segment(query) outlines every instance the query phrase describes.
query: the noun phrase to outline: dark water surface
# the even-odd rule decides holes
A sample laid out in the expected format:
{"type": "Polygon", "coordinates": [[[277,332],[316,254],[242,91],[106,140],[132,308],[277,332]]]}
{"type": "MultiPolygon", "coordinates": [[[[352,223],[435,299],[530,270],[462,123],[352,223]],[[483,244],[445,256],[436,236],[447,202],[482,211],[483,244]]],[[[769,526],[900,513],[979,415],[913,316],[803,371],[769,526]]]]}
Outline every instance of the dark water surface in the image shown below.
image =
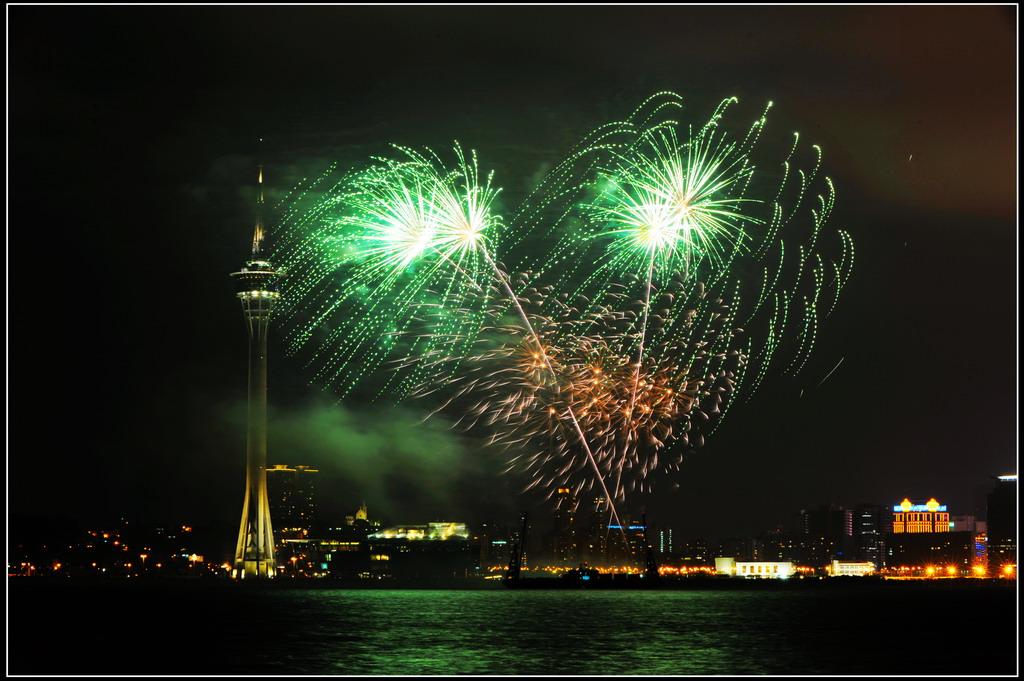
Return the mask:
{"type": "Polygon", "coordinates": [[[1015,674],[1017,669],[1016,588],[1010,587],[883,583],[874,585],[737,591],[695,590],[628,591],[380,590],[303,589],[199,582],[33,583],[29,580],[9,580],[8,672],[14,674],[94,674],[445,675],[682,675],[827,674],[886,675],[1015,674]]]}

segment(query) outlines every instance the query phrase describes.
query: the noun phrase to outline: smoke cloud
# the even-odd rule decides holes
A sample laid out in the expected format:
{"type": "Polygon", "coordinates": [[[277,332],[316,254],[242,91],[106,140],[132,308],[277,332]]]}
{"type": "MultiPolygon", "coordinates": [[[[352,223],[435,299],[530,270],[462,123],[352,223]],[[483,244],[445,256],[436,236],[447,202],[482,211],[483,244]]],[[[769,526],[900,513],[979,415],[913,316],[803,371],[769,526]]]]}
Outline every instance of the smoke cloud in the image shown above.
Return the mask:
{"type": "Polygon", "coordinates": [[[412,407],[383,405],[355,406],[329,403],[325,400],[269,413],[268,464],[306,465],[318,468],[317,500],[323,522],[340,523],[366,500],[371,518],[387,523],[423,523],[442,520],[476,522],[491,520],[502,522],[515,517],[514,482],[500,473],[504,457],[473,438],[451,431],[449,421],[440,415],[430,416],[412,407]]]}

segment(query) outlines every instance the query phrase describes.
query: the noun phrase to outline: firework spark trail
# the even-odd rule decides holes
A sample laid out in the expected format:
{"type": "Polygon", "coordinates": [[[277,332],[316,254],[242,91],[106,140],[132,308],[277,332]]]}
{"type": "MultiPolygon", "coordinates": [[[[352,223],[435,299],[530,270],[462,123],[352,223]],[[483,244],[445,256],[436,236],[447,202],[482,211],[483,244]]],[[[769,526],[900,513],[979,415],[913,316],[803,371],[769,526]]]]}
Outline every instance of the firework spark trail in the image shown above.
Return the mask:
{"type": "MultiPolygon", "coordinates": [[[[519,314],[522,321],[533,339],[541,349],[539,354],[547,369],[553,377],[558,377],[541,345],[541,341],[529,319],[522,307],[516,294],[509,283],[507,275],[499,269],[487,251],[483,249],[482,253],[492,267],[495,277],[499,280],[519,314]]],[[[621,527],[614,500],[609,494],[603,476],[574,411],[571,406],[566,409],[566,413],[572,422],[581,444],[595,472],[596,478],[609,501],[609,506],[612,517],[616,522],[621,527]]],[[[624,529],[623,538],[625,539],[624,529]]]]}
{"type": "Polygon", "coordinates": [[[838,368],[842,363],[846,357],[842,357],[839,361],[817,385],[816,388],[820,387],[838,368]]]}
{"type": "MultiPolygon", "coordinates": [[[[648,274],[644,292],[643,307],[643,319],[639,335],[639,340],[636,358],[633,385],[626,414],[631,415],[635,407],[637,392],[639,388],[641,370],[644,354],[644,343],[646,336],[650,307],[650,300],[656,252],[652,248],[648,268],[648,274]]],[[[621,477],[621,467],[616,476],[615,488],[617,497],[620,491],[621,477]]]]}
{"type": "MultiPolygon", "coordinates": [[[[514,307],[508,296],[493,295],[491,338],[485,332],[476,343],[484,347],[464,360],[464,369],[455,380],[423,387],[421,394],[449,393],[438,410],[449,409],[465,416],[467,429],[481,423],[495,431],[491,441],[519,451],[509,467],[521,467],[533,475],[533,486],[572,487],[578,466],[575,454],[568,445],[582,433],[592,452],[578,464],[593,468],[596,462],[600,476],[617,478],[618,489],[604,498],[621,503],[627,491],[651,486],[645,480],[654,470],[678,468],[683,456],[665,457],[671,444],[698,448],[703,442],[701,431],[717,423],[725,396],[733,392],[743,361],[742,345],[734,344],[726,306],[719,300],[709,300],[702,288],[693,284],[691,300],[676,300],[686,308],[671,315],[674,295],[664,291],[656,294],[660,305],[669,306],[650,314],[653,345],[638,373],[631,340],[636,328],[626,308],[638,304],[634,297],[620,293],[610,296],[610,304],[579,301],[596,311],[583,315],[548,287],[527,287],[519,309],[529,319],[531,331],[502,321],[502,310],[514,307]],[[562,421],[569,410],[576,419],[570,426],[562,421]],[[557,436],[567,426],[572,433],[557,436]]],[[[442,363],[462,360],[442,352],[421,361],[442,363]]],[[[681,274],[675,284],[684,287],[681,274]]]]}

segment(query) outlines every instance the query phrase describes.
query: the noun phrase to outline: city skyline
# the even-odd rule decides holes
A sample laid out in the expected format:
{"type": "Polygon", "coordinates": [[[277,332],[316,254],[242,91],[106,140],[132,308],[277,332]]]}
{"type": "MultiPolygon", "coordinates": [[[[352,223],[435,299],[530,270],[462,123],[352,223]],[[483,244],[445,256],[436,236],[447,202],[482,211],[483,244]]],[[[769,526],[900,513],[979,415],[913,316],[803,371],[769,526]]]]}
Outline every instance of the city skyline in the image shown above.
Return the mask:
{"type": "MultiPolygon", "coordinates": [[[[905,497],[939,498],[959,515],[973,514],[975,490],[992,476],[1016,473],[1015,323],[1012,22],[1001,8],[833,8],[754,10],[671,8],[586,11],[595,28],[670,12],[703,22],[731,20],[751,32],[749,52],[768,46],[755,31],[758,19],[797,27],[790,53],[775,50],[760,69],[674,50],[667,33],[655,28],[641,68],[637,41],[625,41],[615,57],[584,69],[580,57],[599,58],[582,38],[540,48],[536,60],[524,59],[513,30],[534,27],[541,35],[571,24],[566,11],[550,10],[551,26],[534,26],[537,10],[410,8],[399,17],[379,8],[274,9],[261,16],[224,8],[139,9],[11,7],[11,228],[9,508],[14,514],[68,516],[84,523],[130,511],[149,521],[236,515],[244,450],[244,333],[224,275],[244,256],[253,219],[256,140],[265,136],[266,183],[272,206],[300,179],[334,161],[351,165],[392,143],[444,148],[457,138],[496,171],[511,208],[535,175],[594,125],[625,115],[657,89],[676,89],[692,102],[695,121],[720,98],[734,95],[755,108],[772,99],[776,136],[798,130],[824,149],[823,169],[837,184],[836,221],[853,234],[858,256],[852,278],[802,375],[772,380],[732,412],[720,430],[682,464],[676,491],[664,488],[638,503],[653,524],[677,527],[693,518],[715,533],[745,533],[753,509],[771,526],[792,507],[897,503],[905,497]],[[442,16],[470,24],[477,18],[505,19],[493,53],[482,49],[476,62],[444,50],[417,64],[405,53],[380,54],[339,93],[309,75],[287,81],[304,66],[348,65],[364,48],[358,33],[387,16],[386,30],[416,44],[416,17],[442,16]],[[93,333],[73,345],[48,304],[77,284],[82,265],[99,297],[88,307],[93,333]],[[932,30],[966,37],[940,54],[916,18],[927,16],[932,30]],[[337,52],[298,36],[328,36],[323,18],[349,38],[337,52]],[[42,434],[28,425],[44,404],[66,427],[42,434]],[[55,189],[51,173],[85,157],[87,172],[55,189]],[[48,279],[29,285],[29,253],[51,262],[48,279]],[[81,23],[105,39],[84,47],[66,26],[81,23]],[[41,224],[60,224],[73,218],[56,245],[43,242],[41,224]],[[818,88],[813,97],[780,74],[794,68],[818,88]],[[233,52],[219,33],[260,38],[233,52]],[[166,29],[150,44],[140,31],[155,19],[166,29]],[[696,59],[707,72],[679,77],[674,70],[696,59]],[[934,73],[945,68],[957,76],[944,94],[934,73]],[[175,271],[162,286],[151,281],[153,266],[175,271]],[[805,36],[828,28],[839,47],[805,36]],[[126,50],[144,69],[142,78],[121,59],[126,50]],[[69,104],[100,115],[81,118],[65,113],[69,104]],[[268,52],[278,29],[288,37],[268,52]],[[152,304],[150,295],[176,298],[152,304]]],[[[270,333],[269,464],[317,466],[336,506],[354,507],[364,498],[394,515],[429,513],[482,520],[543,507],[541,500],[516,493],[523,481],[501,475],[502,458],[449,429],[444,418],[424,421],[426,406],[369,402],[369,391],[336,404],[270,333]]]]}
{"type": "MultiPolygon", "coordinates": [[[[557,508],[546,515],[524,515],[515,523],[466,523],[451,519],[397,523],[381,521],[364,505],[342,518],[320,517],[316,512],[316,470],[274,466],[276,483],[269,488],[275,535],[276,575],[298,577],[367,578],[409,578],[411,574],[389,570],[397,563],[373,563],[373,554],[384,554],[384,562],[410,552],[403,568],[423,571],[435,578],[494,579],[512,566],[509,547],[521,545],[520,525],[528,528],[526,571],[557,574],[584,565],[607,572],[639,570],[646,559],[665,575],[707,572],[718,558],[789,563],[806,576],[836,574],[837,562],[863,574],[874,573],[890,578],[987,577],[1016,579],[1016,476],[1003,476],[988,494],[979,517],[950,514],[949,507],[935,499],[905,500],[895,505],[858,504],[854,509],[831,505],[794,512],[784,526],[767,528],[751,536],[676,536],[672,527],[646,524],[646,518],[624,518],[622,526],[610,523],[607,507],[590,503],[568,514],[557,508]],[[460,556],[458,564],[431,565],[429,556],[438,551],[451,557],[460,556]]],[[[20,576],[70,576],[87,577],[238,576],[225,528],[214,525],[146,526],[123,520],[89,528],[17,528],[11,571],[20,576]]],[[[561,490],[560,498],[571,502],[570,490],[561,490]]]]}

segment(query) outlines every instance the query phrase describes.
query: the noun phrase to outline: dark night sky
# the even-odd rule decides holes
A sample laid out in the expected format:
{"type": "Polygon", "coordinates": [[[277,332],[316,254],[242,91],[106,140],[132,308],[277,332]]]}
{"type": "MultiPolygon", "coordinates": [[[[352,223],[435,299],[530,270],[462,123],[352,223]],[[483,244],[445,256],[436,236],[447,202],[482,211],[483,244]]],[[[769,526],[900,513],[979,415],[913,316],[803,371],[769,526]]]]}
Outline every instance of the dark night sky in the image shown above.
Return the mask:
{"type": "MultiPolygon", "coordinates": [[[[976,489],[994,475],[1016,472],[1016,337],[1016,7],[197,7],[9,6],[8,511],[71,517],[85,525],[122,515],[144,521],[234,520],[241,508],[244,475],[245,331],[228,274],[244,261],[252,233],[256,139],[263,136],[271,200],[331,161],[355,163],[393,143],[444,148],[454,139],[478,151],[513,205],[540,167],[558,161],[576,139],[600,124],[623,118],[649,94],[667,89],[684,95],[694,121],[701,121],[721,99],[735,95],[753,111],[772,99],[768,134],[787,139],[793,129],[825,150],[824,168],[838,189],[833,225],[851,231],[857,248],[855,272],[802,377],[768,382],[682,469],[679,489],[643,500],[650,520],[691,536],[753,533],[783,522],[794,511],[820,504],[897,503],[904,497],[935,496],[957,514],[973,514],[976,489]]],[[[515,498],[516,480],[498,476],[499,464],[435,422],[414,430],[424,405],[335,404],[278,345],[271,348],[271,461],[321,467],[326,509],[350,513],[365,497],[373,515],[399,523],[444,518],[512,521],[516,509],[535,502],[515,498]]]]}

